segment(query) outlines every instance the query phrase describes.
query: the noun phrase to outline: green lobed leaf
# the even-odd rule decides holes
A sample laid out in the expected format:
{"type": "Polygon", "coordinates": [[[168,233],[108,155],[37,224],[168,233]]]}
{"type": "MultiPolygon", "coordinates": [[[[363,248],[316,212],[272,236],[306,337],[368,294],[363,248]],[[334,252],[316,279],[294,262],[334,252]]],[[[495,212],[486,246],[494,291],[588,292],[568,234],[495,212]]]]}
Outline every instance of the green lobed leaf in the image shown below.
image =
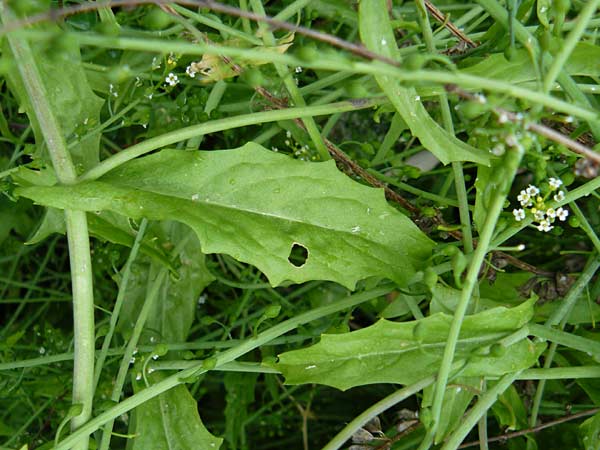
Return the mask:
{"type": "MultiPolygon", "coordinates": [[[[455,161],[470,161],[488,165],[490,161],[490,155],[467,144],[447,132],[429,115],[415,89],[416,88],[402,86],[399,81],[390,76],[384,75],[379,75],[375,77],[379,85],[413,133],[424,147],[433,153],[444,164],[455,161]]],[[[361,2],[359,8],[359,23],[361,39],[366,47],[372,51],[400,62],[400,55],[395,39],[394,32],[389,20],[386,0],[370,0],[361,2]]]]}
{"type": "Polygon", "coordinates": [[[70,186],[18,188],[17,193],[47,206],[95,211],[109,210],[136,219],[143,217],[153,220],[173,219],[187,224],[197,233],[204,253],[226,253],[238,260],[252,264],[263,271],[273,285],[278,285],[287,280],[298,283],[318,279],[335,281],[352,289],[358,280],[372,276],[389,278],[404,286],[430,255],[433,244],[410,220],[386,203],[382,191],[356,183],[338,171],[334,162],[310,163],[300,161],[269,151],[254,143],[233,150],[205,152],[187,152],[168,149],[127,163],[97,181],[70,186]],[[288,261],[292,248],[305,247],[308,256],[303,265],[288,261]]]}
{"type": "MultiPolygon", "coordinates": [[[[410,384],[438,371],[452,319],[450,315],[439,313],[417,321],[399,323],[382,320],[373,325],[358,331],[335,335],[323,335],[319,343],[304,349],[283,353],[273,366],[284,374],[287,384],[319,383],[345,390],[351,387],[376,383],[391,383],[410,384]]],[[[500,352],[493,352],[491,346],[526,324],[533,316],[533,301],[528,301],[512,309],[498,307],[465,317],[454,359],[464,361],[460,376],[497,376],[529,367],[535,363],[544,346],[535,345],[527,339],[518,342],[500,352]]]]}

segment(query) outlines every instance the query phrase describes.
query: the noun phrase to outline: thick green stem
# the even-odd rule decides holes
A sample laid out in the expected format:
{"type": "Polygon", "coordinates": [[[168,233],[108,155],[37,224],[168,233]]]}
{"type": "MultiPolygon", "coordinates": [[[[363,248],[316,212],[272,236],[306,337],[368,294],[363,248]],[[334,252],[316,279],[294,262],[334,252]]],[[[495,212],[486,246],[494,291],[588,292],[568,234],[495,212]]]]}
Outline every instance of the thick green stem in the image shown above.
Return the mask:
{"type": "MultiPolygon", "coordinates": [[[[66,210],[65,214],[70,260],[73,296],[74,342],[74,366],[72,403],[82,405],[82,413],[72,419],[71,426],[73,431],[88,421],[91,416],[93,399],[94,359],[94,309],[92,272],[88,231],[86,213],[81,211],[66,210]]],[[[28,96],[31,107],[29,113],[34,115],[43,136],[59,182],[65,184],[76,183],[76,171],[67,148],[65,140],[47,95],[33,50],[24,39],[14,35],[8,35],[7,39],[15,60],[18,71],[28,96]]],[[[87,436],[83,435],[72,443],[72,449],[84,450],[88,448],[89,440],[87,436]]],[[[14,20],[13,14],[0,3],[0,17],[3,22],[14,20]]]]}
{"type": "Polygon", "coordinates": [[[523,152],[521,146],[511,148],[506,154],[501,173],[498,177],[496,193],[490,204],[488,215],[479,238],[479,242],[473,254],[467,275],[465,279],[460,298],[454,314],[442,360],[438,374],[432,406],[432,425],[419,449],[428,448],[433,441],[440,419],[443,400],[451,369],[455,351],[460,332],[461,326],[468,308],[471,297],[477,283],[479,271],[489,248],[492,236],[499,216],[502,211],[505,200],[519,165],[523,152]]]}

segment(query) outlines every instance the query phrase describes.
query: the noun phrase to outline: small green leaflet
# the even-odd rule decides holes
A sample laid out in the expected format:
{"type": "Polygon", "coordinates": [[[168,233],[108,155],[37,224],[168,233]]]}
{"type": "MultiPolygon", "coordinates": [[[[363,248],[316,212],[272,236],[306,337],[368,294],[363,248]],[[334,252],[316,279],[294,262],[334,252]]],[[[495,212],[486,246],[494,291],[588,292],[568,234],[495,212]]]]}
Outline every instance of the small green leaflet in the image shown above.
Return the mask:
{"type": "MultiPolygon", "coordinates": [[[[273,367],[282,372],[288,384],[319,383],[345,390],[355,386],[377,383],[410,384],[438,372],[452,319],[450,315],[438,313],[417,321],[399,323],[381,320],[373,325],[355,332],[332,335],[323,335],[319,343],[307,348],[283,353],[273,367]]],[[[464,377],[481,376],[497,376],[527,368],[535,364],[539,355],[545,347],[524,339],[506,347],[499,345],[498,341],[511,334],[529,322],[533,315],[533,300],[511,309],[500,307],[465,317],[454,360],[464,363],[459,374],[464,377]]]]}
{"type": "Polygon", "coordinates": [[[238,149],[206,152],[191,152],[168,149],[127,163],[96,181],[69,186],[37,186],[18,189],[16,193],[45,206],[96,211],[109,210],[134,219],[177,220],[190,226],[198,236],[204,253],[226,253],[238,260],[252,264],[262,270],[274,286],[289,280],[298,283],[312,280],[332,280],[352,289],[357,281],[369,277],[385,277],[405,286],[417,271],[423,267],[434,245],[410,220],[387,203],[382,190],[368,187],[355,182],[337,170],[334,162],[308,163],[269,151],[253,142],[238,149]],[[287,259],[295,247],[305,247],[308,256],[304,264],[295,264],[287,259]]]}

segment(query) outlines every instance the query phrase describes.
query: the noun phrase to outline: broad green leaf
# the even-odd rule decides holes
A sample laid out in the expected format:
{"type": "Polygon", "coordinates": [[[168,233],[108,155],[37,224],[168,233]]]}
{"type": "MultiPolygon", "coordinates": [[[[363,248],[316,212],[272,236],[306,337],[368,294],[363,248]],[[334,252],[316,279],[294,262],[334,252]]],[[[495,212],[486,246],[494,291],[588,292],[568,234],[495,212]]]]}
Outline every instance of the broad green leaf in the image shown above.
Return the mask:
{"type": "MultiPolygon", "coordinates": [[[[46,25],[42,29],[57,33],[56,43],[42,40],[34,40],[30,41],[44,85],[48,101],[55,114],[63,135],[67,142],[77,142],[69,148],[74,163],[80,171],[91,168],[99,162],[100,133],[90,136],[78,142],[90,129],[100,123],[100,111],[104,101],[92,91],[84,72],[77,42],[66,38],[59,38],[60,28],[55,25],[46,25]]],[[[32,125],[39,152],[43,148],[44,140],[33,111],[31,102],[17,69],[16,64],[11,64],[7,76],[9,86],[19,101],[20,108],[25,110],[32,125]]],[[[12,56],[8,44],[5,39],[3,56],[12,56]]],[[[44,151],[42,158],[47,162],[51,161],[44,151]]]]}
{"type": "MultiPolygon", "coordinates": [[[[170,221],[153,227],[154,234],[159,235],[160,242],[181,250],[177,255],[179,266],[175,277],[167,277],[146,323],[140,342],[148,345],[161,343],[185,342],[195,316],[195,311],[200,293],[214,279],[206,267],[199,243],[192,230],[179,223],[170,221]]],[[[215,437],[206,430],[199,416],[196,402],[185,386],[178,386],[135,408],[129,431],[137,436],[133,441],[132,450],[186,450],[191,449],[210,450],[219,448],[223,440],[215,437]]],[[[118,329],[125,334],[133,327],[145,299],[149,273],[155,273],[163,264],[150,258],[141,256],[133,265],[127,292],[127,300],[123,306],[118,329]]],[[[152,382],[158,382],[164,377],[158,373],[153,373],[147,377],[152,382]]],[[[134,391],[139,392],[144,386],[134,380],[134,391]]]]}
{"type": "MultiPolygon", "coordinates": [[[[279,356],[279,362],[273,365],[285,375],[288,384],[319,383],[345,390],[354,386],[376,383],[391,383],[410,384],[437,372],[446,343],[452,316],[438,313],[417,321],[399,323],[382,320],[371,326],[355,332],[335,335],[323,335],[319,343],[308,348],[285,353],[279,356]]],[[[528,301],[517,307],[510,309],[499,307],[466,317],[463,324],[454,359],[465,363],[460,372],[463,377],[480,376],[497,376],[529,367],[535,363],[544,346],[536,345],[526,339],[505,348],[494,346],[499,340],[525,325],[533,315],[533,301],[528,301]]]]}
{"type": "Polygon", "coordinates": [[[238,260],[252,264],[263,271],[273,285],[278,285],[287,280],[298,283],[318,279],[335,281],[352,289],[358,280],[368,277],[387,277],[405,286],[416,271],[422,268],[431,251],[433,243],[406,217],[387,204],[382,191],[356,183],[338,171],[334,162],[308,163],[269,151],[253,142],[240,148],[226,151],[196,152],[166,150],[127,163],[97,181],[70,186],[18,188],[17,193],[47,206],[95,211],[109,210],[136,219],[143,217],[153,220],[177,220],[188,225],[197,233],[204,253],[226,253],[238,260]],[[288,261],[292,249],[306,249],[306,261],[288,261]]]}
{"type": "MultiPolygon", "coordinates": [[[[198,413],[198,405],[185,386],[179,385],[137,407],[132,415],[131,430],[135,430],[136,437],[131,440],[129,450],[215,450],[220,448],[223,439],[214,436],[204,427],[198,413]]],[[[138,391],[142,389],[139,382],[134,381],[134,390],[138,391]]],[[[159,374],[153,374],[152,379],[160,380],[159,374]]]]}
{"type": "MultiPolygon", "coordinates": [[[[376,79],[379,85],[413,133],[425,148],[432,152],[437,158],[445,164],[454,161],[471,161],[489,165],[490,157],[488,153],[474,148],[463,142],[447,132],[429,115],[414,87],[403,87],[399,81],[388,75],[376,75],[376,79]]],[[[394,32],[389,20],[386,0],[370,0],[361,2],[359,6],[359,22],[361,39],[366,47],[372,51],[400,62],[400,55],[395,39],[394,32]]]]}
{"type": "MultiPolygon", "coordinates": [[[[175,342],[185,342],[194,319],[199,297],[206,286],[212,282],[214,278],[205,265],[205,257],[200,249],[200,245],[193,231],[180,223],[169,221],[153,228],[154,234],[159,236],[158,240],[166,246],[173,247],[182,246],[181,251],[176,255],[177,271],[174,277],[168,277],[162,287],[159,299],[150,313],[145,328],[149,333],[146,337],[153,336],[152,341],[143,341],[148,344],[162,342],[170,343],[175,342]]],[[[163,264],[147,257],[140,257],[133,265],[127,292],[127,301],[124,303],[120,318],[119,329],[123,331],[133,328],[146,296],[146,288],[148,281],[148,274],[154,272],[150,266],[155,265],[154,269],[159,269],[163,264]]]]}

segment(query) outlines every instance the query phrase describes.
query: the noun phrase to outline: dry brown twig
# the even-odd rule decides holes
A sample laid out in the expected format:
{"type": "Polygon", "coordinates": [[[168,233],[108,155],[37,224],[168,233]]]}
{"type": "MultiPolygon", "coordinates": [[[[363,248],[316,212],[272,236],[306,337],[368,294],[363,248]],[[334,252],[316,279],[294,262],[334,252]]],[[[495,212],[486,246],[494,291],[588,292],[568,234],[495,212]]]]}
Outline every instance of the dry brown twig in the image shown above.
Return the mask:
{"type": "Polygon", "coordinates": [[[477,47],[477,44],[473,41],[457,27],[429,0],[425,0],[425,5],[430,14],[438,21],[444,26],[456,37],[461,41],[465,43],[468,47],[475,48],[477,47]]]}
{"type": "MultiPolygon", "coordinates": [[[[493,437],[487,439],[487,443],[503,441],[513,438],[540,431],[546,428],[549,428],[556,425],[570,421],[593,415],[600,411],[600,408],[594,408],[589,410],[583,411],[575,414],[564,416],[558,419],[549,422],[543,423],[537,426],[523,430],[521,430],[493,437]]],[[[472,441],[460,445],[457,449],[461,449],[480,445],[480,441],[472,441]]]]}

